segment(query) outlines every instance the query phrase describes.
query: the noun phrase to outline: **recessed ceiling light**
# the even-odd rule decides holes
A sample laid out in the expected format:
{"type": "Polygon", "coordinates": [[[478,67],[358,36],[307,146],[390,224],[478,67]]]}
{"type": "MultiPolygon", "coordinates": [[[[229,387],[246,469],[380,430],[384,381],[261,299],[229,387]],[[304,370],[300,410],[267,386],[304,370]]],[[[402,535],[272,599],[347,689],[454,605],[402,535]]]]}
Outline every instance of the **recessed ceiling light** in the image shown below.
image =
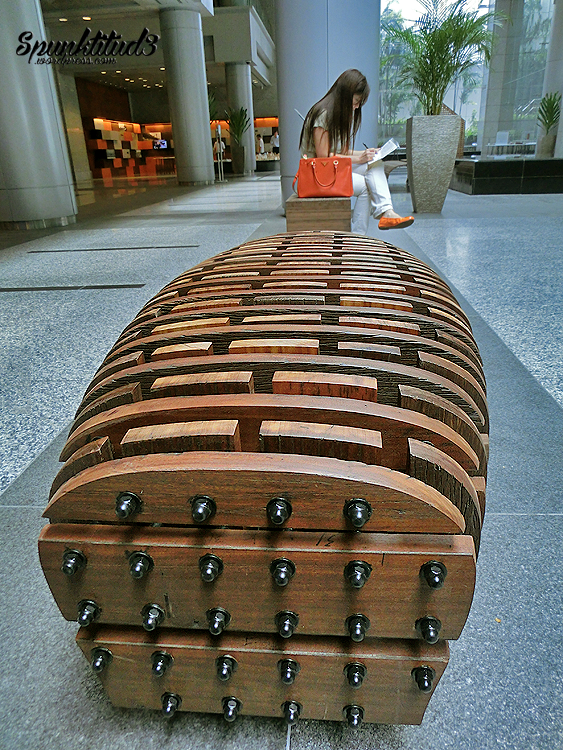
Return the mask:
{"type": "Polygon", "coordinates": [[[66,18],[59,18],[58,20],[61,22],[66,22],[69,20],[66,18]]]}
{"type": "Polygon", "coordinates": [[[83,15],[82,20],[88,21],[92,20],[92,18],[88,16],[84,16],[83,15]]]}
{"type": "Polygon", "coordinates": [[[164,70],[167,68],[163,67],[160,67],[160,70],[164,70]]]}
{"type": "Polygon", "coordinates": [[[123,71],[119,70],[116,70],[115,73],[120,73],[123,71]]]}
{"type": "Polygon", "coordinates": [[[104,75],[106,74],[106,71],[101,71],[101,74],[104,75]]]}

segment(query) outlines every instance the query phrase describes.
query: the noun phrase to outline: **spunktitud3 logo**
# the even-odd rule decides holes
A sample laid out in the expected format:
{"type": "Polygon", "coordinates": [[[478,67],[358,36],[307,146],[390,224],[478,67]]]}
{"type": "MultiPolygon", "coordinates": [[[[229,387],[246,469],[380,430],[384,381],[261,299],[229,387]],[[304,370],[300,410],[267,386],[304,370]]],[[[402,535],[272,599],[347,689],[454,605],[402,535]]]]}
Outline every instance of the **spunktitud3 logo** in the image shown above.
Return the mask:
{"type": "Polygon", "coordinates": [[[101,64],[108,65],[117,63],[117,57],[130,56],[150,56],[156,52],[160,36],[149,32],[145,26],[137,39],[128,41],[122,39],[122,35],[113,30],[108,35],[99,29],[91,38],[91,29],[86,27],[79,41],[69,40],[53,40],[49,41],[34,39],[33,33],[29,31],[22,32],[18,37],[19,45],[15,51],[18,56],[27,57],[28,64],[59,64],[64,65],[101,64]]]}

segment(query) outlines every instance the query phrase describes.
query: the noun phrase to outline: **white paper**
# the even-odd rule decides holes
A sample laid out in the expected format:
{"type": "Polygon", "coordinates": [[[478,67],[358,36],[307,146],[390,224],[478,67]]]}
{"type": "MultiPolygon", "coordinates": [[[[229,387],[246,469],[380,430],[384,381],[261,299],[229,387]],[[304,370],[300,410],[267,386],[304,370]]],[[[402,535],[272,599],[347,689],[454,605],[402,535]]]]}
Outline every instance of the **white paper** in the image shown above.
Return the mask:
{"type": "Polygon", "coordinates": [[[368,167],[373,164],[381,160],[386,156],[396,150],[400,145],[395,139],[391,138],[381,147],[373,159],[368,162],[367,161],[368,167]]]}

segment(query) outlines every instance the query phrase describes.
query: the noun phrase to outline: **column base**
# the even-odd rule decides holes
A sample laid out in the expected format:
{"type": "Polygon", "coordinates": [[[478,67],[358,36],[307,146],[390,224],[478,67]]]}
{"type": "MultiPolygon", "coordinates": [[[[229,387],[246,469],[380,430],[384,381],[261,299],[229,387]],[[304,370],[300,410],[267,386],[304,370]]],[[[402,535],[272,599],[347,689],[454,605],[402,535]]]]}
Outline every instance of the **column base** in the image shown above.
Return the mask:
{"type": "Polygon", "coordinates": [[[71,216],[53,217],[55,218],[33,220],[29,221],[0,221],[0,230],[28,230],[61,227],[76,223],[76,215],[69,215],[71,216]]]}

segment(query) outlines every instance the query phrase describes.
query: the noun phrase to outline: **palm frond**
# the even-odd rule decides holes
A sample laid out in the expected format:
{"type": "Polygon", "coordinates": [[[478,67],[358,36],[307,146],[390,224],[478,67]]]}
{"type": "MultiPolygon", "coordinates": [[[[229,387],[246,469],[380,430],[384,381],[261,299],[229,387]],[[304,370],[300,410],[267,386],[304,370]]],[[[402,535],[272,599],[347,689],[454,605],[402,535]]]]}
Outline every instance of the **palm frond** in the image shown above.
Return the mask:
{"type": "Polygon", "coordinates": [[[492,12],[480,16],[476,11],[467,11],[467,0],[419,0],[424,12],[411,28],[400,28],[390,25],[384,25],[386,33],[393,39],[402,42],[406,49],[399,82],[410,82],[415,95],[421,103],[426,114],[439,114],[445,94],[449,86],[462,75],[467,73],[482,60],[489,63],[492,43],[492,32],[489,27],[490,22],[500,23],[502,15],[492,12]]]}
{"type": "Polygon", "coordinates": [[[560,119],[561,107],[561,102],[562,96],[560,92],[552,92],[543,96],[538,109],[538,122],[543,129],[546,135],[553,129],[557,127],[560,119]]]}

